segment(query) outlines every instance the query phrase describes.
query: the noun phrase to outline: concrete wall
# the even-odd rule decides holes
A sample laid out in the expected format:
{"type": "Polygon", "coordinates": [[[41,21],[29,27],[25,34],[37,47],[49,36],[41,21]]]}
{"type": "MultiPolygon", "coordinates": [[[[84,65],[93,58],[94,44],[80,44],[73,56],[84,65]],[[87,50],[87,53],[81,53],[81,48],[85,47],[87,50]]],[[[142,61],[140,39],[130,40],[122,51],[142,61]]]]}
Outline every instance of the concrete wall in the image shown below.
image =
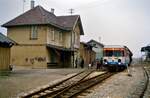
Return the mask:
{"type": "Polygon", "coordinates": [[[39,45],[35,46],[37,45],[32,46],[32,45],[25,46],[17,45],[18,46],[13,46],[11,49],[11,64],[19,66],[23,66],[35,68],[46,68],[47,66],[48,55],[46,51],[47,51],[45,46],[37,46],[39,45]]]}
{"type": "Polygon", "coordinates": [[[10,48],[6,48],[0,47],[0,70],[4,71],[2,70],[6,71],[4,70],[9,70],[10,60],[10,48]]]}

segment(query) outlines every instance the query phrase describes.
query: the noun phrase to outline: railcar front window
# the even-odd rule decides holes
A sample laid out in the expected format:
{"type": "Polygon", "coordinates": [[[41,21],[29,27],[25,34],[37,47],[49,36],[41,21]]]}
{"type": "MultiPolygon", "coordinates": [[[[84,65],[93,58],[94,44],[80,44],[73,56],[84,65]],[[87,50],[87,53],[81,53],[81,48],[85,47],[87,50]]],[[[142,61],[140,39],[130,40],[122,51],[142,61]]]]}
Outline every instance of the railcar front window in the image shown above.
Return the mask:
{"type": "Polygon", "coordinates": [[[117,57],[124,56],[124,52],[123,51],[115,50],[114,49],[113,55],[117,57]]]}
{"type": "Polygon", "coordinates": [[[124,51],[116,50],[112,51],[114,50],[105,50],[104,52],[104,56],[109,56],[107,57],[116,56],[117,57],[124,56],[124,51]]]}
{"type": "Polygon", "coordinates": [[[111,50],[106,50],[104,54],[106,56],[113,56],[113,51],[111,50]]]}

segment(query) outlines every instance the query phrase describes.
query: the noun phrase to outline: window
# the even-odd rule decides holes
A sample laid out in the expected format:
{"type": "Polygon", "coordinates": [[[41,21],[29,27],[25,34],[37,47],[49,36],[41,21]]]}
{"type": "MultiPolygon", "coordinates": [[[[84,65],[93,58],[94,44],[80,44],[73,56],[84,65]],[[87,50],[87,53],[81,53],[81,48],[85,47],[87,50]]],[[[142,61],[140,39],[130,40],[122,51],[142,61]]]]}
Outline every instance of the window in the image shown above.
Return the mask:
{"type": "Polygon", "coordinates": [[[38,38],[38,30],[37,26],[31,26],[31,37],[30,38],[35,40],[36,39],[38,38]]]}
{"type": "Polygon", "coordinates": [[[54,42],[55,38],[55,33],[54,28],[51,28],[52,39],[54,42]]]}
{"type": "Polygon", "coordinates": [[[118,57],[123,56],[124,56],[124,51],[114,50],[114,56],[118,57]]]}
{"type": "Polygon", "coordinates": [[[105,50],[104,53],[104,55],[109,57],[114,56],[118,57],[123,56],[124,56],[124,51],[116,50],[105,50]]]}
{"type": "Polygon", "coordinates": [[[62,32],[60,30],[59,35],[59,41],[62,42],[62,32]]]}
{"type": "Polygon", "coordinates": [[[110,56],[108,57],[113,56],[113,50],[105,50],[104,53],[105,56],[110,56]]]}

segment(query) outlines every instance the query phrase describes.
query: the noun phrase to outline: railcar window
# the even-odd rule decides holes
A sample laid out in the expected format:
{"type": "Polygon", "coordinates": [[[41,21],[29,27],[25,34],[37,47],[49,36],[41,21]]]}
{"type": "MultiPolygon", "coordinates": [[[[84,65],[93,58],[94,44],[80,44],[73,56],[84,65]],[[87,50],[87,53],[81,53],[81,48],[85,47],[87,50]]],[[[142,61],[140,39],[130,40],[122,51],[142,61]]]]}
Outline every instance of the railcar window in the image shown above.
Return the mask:
{"type": "Polygon", "coordinates": [[[123,51],[115,50],[113,53],[113,55],[119,57],[120,56],[124,56],[124,52],[123,51]]]}
{"type": "Polygon", "coordinates": [[[105,56],[113,56],[113,50],[106,50],[104,53],[105,56]]]}
{"type": "Polygon", "coordinates": [[[104,52],[104,56],[110,56],[108,57],[113,56],[119,57],[120,56],[124,56],[124,51],[116,50],[112,51],[114,50],[105,50],[104,52]]]}

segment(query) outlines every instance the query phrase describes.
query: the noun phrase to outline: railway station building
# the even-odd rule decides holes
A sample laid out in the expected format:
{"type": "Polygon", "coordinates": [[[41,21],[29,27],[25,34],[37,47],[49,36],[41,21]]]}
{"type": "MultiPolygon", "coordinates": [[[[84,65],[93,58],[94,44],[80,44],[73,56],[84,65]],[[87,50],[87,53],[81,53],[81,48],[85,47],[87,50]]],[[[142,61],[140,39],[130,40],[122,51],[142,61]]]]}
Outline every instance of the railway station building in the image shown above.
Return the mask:
{"type": "Polygon", "coordinates": [[[74,67],[75,57],[78,54],[80,45],[80,36],[84,34],[81,19],[79,15],[55,16],[54,12],[54,8],[50,11],[45,10],[44,8],[40,6],[35,6],[37,7],[34,7],[28,11],[20,15],[8,22],[2,25],[2,26],[7,28],[7,32],[8,36],[9,37],[13,40],[18,43],[18,45],[14,45],[11,50],[11,63],[14,65],[19,66],[23,66],[35,68],[62,67],[74,67]]]}

